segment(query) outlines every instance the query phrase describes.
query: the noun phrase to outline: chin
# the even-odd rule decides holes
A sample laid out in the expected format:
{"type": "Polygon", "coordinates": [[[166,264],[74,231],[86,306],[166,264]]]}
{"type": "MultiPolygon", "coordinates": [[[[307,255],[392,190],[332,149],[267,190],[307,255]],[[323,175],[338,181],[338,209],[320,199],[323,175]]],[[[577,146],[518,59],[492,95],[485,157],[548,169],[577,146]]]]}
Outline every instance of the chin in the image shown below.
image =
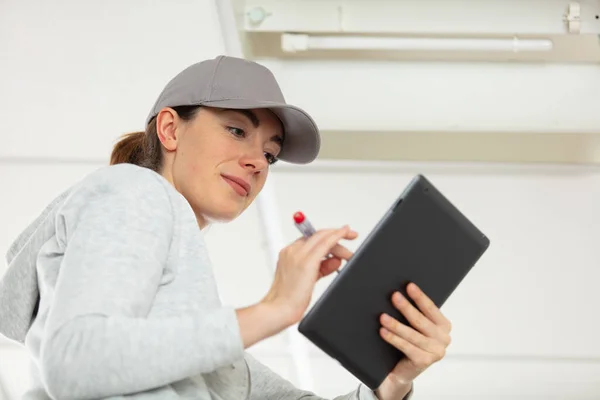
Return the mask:
{"type": "Polygon", "coordinates": [[[212,223],[225,223],[230,222],[236,219],[244,210],[239,204],[231,205],[226,205],[221,202],[220,206],[216,207],[212,210],[210,212],[204,213],[204,217],[207,222],[212,223]]]}

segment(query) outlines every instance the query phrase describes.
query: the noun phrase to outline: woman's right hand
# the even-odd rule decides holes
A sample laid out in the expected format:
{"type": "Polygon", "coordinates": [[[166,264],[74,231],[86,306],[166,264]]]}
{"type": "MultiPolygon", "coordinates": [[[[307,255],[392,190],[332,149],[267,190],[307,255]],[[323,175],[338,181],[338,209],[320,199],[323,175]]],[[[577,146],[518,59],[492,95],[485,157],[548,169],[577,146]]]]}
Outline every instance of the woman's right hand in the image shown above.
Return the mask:
{"type": "Polygon", "coordinates": [[[310,303],[315,285],[319,279],[332,273],[340,267],[343,260],[349,260],[353,252],[338,244],[341,239],[352,240],[359,235],[346,226],[339,229],[320,230],[308,238],[300,238],[281,250],[272,286],[262,302],[268,304],[279,312],[284,326],[292,325],[300,320],[303,316],[310,303]],[[328,254],[332,254],[332,258],[325,258],[328,254]]]}

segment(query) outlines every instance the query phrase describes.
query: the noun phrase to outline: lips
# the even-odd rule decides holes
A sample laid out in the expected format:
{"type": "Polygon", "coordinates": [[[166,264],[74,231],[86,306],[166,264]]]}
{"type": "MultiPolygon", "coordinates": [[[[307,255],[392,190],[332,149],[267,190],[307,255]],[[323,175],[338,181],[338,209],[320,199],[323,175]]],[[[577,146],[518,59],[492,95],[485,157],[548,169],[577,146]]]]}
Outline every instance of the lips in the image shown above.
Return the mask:
{"type": "Polygon", "coordinates": [[[235,176],[229,175],[221,175],[224,179],[239,195],[244,196],[248,196],[251,190],[251,186],[248,182],[241,178],[235,176]]]}

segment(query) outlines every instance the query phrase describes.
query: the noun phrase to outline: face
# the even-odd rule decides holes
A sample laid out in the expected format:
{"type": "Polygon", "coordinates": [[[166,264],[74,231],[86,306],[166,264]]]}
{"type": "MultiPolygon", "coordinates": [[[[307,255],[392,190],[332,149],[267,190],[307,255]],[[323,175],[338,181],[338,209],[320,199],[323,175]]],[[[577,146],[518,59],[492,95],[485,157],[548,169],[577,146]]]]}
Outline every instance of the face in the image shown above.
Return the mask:
{"type": "Polygon", "coordinates": [[[187,199],[195,213],[201,228],[214,221],[230,221],[240,215],[253,201],[264,186],[270,166],[280,152],[283,133],[281,122],[271,111],[265,109],[247,110],[232,110],[201,107],[192,121],[183,121],[172,109],[164,108],[157,117],[157,132],[163,147],[164,160],[161,174],[187,199]]]}

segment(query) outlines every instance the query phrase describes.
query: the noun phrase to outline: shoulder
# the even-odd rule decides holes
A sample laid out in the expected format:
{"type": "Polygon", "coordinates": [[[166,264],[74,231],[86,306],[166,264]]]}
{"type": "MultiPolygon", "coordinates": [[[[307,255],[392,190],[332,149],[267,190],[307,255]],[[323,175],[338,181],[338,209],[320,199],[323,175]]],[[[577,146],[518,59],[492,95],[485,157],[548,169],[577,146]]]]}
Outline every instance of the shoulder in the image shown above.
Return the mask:
{"type": "Polygon", "coordinates": [[[79,187],[104,187],[108,189],[127,189],[137,191],[143,190],[158,191],[165,190],[163,177],[150,169],[131,164],[118,164],[100,168],[86,176],[80,183],[79,187]]]}
{"type": "Polygon", "coordinates": [[[168,183],[162,176],[151,170],[129,164],[121,164],[112,166],[103,167],[91,173],[73,187],[58,211],[55,221],[59,241],[67,243],[71,234],[77,230],[105,236],[113,236],[120,232],[138,232],[150,231],[168,242],[172,233],[174,210],[166,187],[168,183]]]}
{"type": "Polygon", "coordinates": [[[117,195],[124,198],[133,198],[143,203],[149,200],[164,200],[168,199],[167,190],[167,182],[161,175],[149,169],[131,164],[118,164],[100,168],[88,175],[73,188],[73,194],[97,196],[100,195],[117,195]]]}
{"type": "Polygon", "coordinates": [[[172,214],[171,200],[168,191],[168,182],[159,174],[149,169],[130,164],[119,164],[100,168],[89,174],[71,188],[70,193],[63,205],[63,209],[79,209],[100,208],[107,210],[118,211],[117,208],[126,208],[130,214],[140,213],[167,214],[172,214]]]}

